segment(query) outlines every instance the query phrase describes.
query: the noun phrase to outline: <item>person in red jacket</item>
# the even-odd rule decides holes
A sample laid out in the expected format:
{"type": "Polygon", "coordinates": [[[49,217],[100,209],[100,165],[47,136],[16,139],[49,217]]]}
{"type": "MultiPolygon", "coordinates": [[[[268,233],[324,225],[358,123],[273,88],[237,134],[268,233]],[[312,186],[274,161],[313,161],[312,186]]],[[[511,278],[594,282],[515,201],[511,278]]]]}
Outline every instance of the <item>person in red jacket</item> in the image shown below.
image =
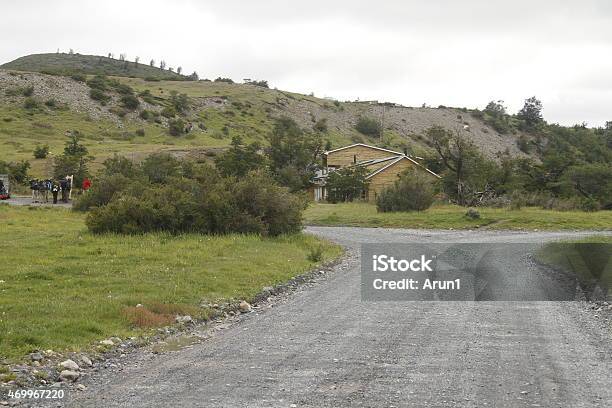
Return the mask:
{"type": "Polygon", "coordinates": [[[82,189],[84,192],[88,190],[91,186],[92,184],[90,179],[86,178],[83,181],[82,185],[82,189]]]}

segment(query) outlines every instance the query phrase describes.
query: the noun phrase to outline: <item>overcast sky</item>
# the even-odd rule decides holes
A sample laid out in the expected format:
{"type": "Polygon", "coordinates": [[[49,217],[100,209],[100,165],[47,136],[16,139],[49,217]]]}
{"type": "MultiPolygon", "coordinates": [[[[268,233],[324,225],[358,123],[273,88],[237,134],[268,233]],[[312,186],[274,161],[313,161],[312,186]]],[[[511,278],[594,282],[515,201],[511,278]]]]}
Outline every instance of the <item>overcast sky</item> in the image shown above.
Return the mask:
{"type": "Polygon", "coordinates": [[[108,0],[91,2],[79,1],[5,1],[0,2],[0,61],[7,62],[23,55],[72,49],[83,54],[126,53],[130,61],[137,55],[144,61],[164,59],[173,67],[182,66],[185,73],[197,71],[201,78],[230,77],[237,81],[247,78],[268,80],[271,86],[279,89],[349,100],[360,99],[398,102],[409,106],[432,105],[483,108],[490,99],[503,99],[511,112],[517,111],[525,98],[535,95],[543,101],[545,120],[569,125],[585,121],[593,127],[612,119],[612,0],[547,1],[437,0],[410,1],[404,0],[312,0],[304,1],[274,0],[216,1],[108,0]]]}

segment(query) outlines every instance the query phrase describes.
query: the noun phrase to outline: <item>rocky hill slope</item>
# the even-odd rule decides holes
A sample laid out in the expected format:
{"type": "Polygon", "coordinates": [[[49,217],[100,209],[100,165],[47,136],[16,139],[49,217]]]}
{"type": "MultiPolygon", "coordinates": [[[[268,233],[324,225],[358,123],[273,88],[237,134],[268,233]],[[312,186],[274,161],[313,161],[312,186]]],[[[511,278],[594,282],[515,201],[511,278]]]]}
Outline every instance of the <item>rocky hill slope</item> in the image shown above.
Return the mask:
{"type": "Polygon", "coordinates": [[[424,131],[435,124],[460,132],[475,143],[489,157],[494,158],[500,153],[507,152],[514,156],[525,155],[517,147],[518,134],[500,134],[466,109],[446,108],[415,108],[372,102],[341,102],[251,85],[204,81],[157,81],[113,76],[112,82],[129,86],[140,104],[135,109],[126,109],[122,103],[122,94],[113,88],[106,91],[109,100],[104,103],[91,98],[91,86],[80,78],[0,69],[0,160],[32,160],[34,172],[45,173],[50,167],[50,159],[33,161],[32,150],[37,144],[49,144],[52,155],[60,153],[67,133],[76,130],[82,134],[86,144],[98,163],[116,152],[137,158],[161,149],[208,158],[230,144],[232,136],[238,135],[247,141],[260,141],[263,145],[276,117],[289,116],[307,131],[316,128],[323,131],[334,147],[357,142],[364,142],[395,149],[407,149],[414,154],[421,155],[432,149],[424,131]],[[187,95],[188,107],[182,117],[188,132],[179,136],[169,135],[170,119],[166,112],[174,95],[187,95]],[[384,124],[384,137],[363,135],[355,129],[360,117],[367,117],[384,124]]]}

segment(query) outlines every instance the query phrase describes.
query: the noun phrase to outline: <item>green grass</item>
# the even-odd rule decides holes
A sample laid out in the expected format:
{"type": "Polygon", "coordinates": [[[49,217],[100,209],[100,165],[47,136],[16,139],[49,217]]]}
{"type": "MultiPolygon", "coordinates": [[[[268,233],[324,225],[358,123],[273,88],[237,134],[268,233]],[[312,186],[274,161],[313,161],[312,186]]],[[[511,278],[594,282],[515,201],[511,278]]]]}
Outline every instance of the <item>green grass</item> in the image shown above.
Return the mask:
{"type": "Polygon", "coordinates": [[[536,208],[524,208],[520,210],[510,210],[498,208],[478,208],[481,218],[476,220],[472,220],[465,217],[466,208],[449,205],[439,205],[422,212],[378,213],[375,205],[366,203],[318,204],[310,205],[305,214],[306,223],[310,225],[377,227],[463,229],[486,227],[490,229],[507,230],[522,229],[557,230],[608,230],[612,229],[612,211],[602,211],[594,213],[589,213],[578,211],[555,211],[536,208]]]}
{"type": "Polygon", "coordinates": [[[82,215],[67,210],[29,207],[19,208],[0,204],[0,356],[15,361],[34,349],[75,350],[86,348],[101,339],[114,335],[122,337],[139,333],[141,329],[134,328],[125,312],[140,303],[155,313],[165,309],[166,313],[185,312],[204,317],[210,312],[197,306],[203,301],[216,302],[225,299],[250,299],[264,287],[287,280],[314,267],[313,256],[320,248],[324,249],[319,261],[327,261],[340,255],[340,248],[307,235],[298,235],[274,238],[238,235],[221,236],[148,234],[141,236],[95,236],[87,233],[82,215]]]}
{"type": "Polygon", "coordinates": [[[593,236],[585,239],[566,241],[562,241],[552,242],[545,245],[537,252],[536,257],[541,262],[567,271],[576,275],[583,286],[588,287],[598,283],[600,287],[612,290],[612,236],[593,236]]]}
{"type": "Polygon", "coordinates": [[[92,120],[86,115],[70,111],[57,111],[46,109],[34,112],[30,112],[18,106],[0,105],[0,160],[10,161],[29,160],[32,167],[30,172],[33,177],[48,177],[52,172],[53,157],[62,153],[67,138],[65,133],[75,130],[80,132],[83,136],[82,142],[96,159],[90,167],[95,172],[106,158],[111,157],[116,153],[138,160],[155,151],[174,149],[188,149],[206,147],[223,147],[229,145],[229,138],[220,140],[212,137],[210,133],[195,130],[188,136],[178,138],[170,136],[165,128],[156,124],[124,121],[120,129],[116,123],[105,120],[92,120]],[[50,148],[50,156],[45,159],[33,159],[33,149],[39,144],[48,144],[50,148]],[[144,136],[135,135],[136,130],[142,128],[145,132],[144,136]]]}

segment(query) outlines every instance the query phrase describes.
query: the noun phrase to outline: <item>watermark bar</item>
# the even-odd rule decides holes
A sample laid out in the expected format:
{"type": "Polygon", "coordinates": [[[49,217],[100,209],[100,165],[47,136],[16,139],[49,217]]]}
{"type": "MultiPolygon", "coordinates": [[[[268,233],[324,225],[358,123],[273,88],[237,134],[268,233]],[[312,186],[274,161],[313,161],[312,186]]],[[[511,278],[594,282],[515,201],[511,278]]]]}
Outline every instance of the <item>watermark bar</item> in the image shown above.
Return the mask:
{"type": "Polygon", "coordinates": [[[556,242],[547,244],[513,243],[409,244],[403,243],[361,244],[361,295],[363,301],[570,301],[583,299],[596,300],[609,299],[612,280],[612,243],[571,243],[556,242]]]}

